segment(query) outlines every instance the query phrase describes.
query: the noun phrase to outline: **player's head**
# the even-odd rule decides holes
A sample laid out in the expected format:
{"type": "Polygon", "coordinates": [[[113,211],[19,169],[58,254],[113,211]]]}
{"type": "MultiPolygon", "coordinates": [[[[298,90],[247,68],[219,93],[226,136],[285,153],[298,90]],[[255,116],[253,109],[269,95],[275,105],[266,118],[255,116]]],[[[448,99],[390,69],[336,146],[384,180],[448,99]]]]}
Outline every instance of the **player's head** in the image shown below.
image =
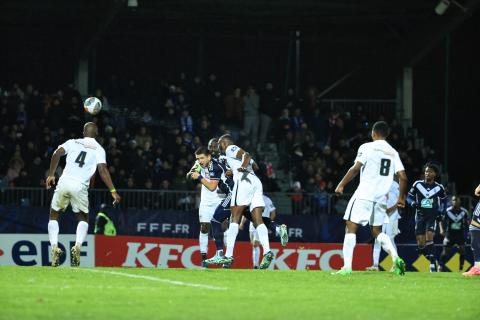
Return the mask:
{"type": "Polygon", "coordinates": [[[86,137],[95,138],[98,134],[98,128],[96,124],[92,122],[87,122],[84,126],[83,133],[84,137],[86,137]]]}
{"type": "Polygon", "coordinates": [[[219,138],[218,143],[220,152],[224,153],[226,149],[228,146],[233,144],[233,138],[228,134],[224,134],[219,138]]]}
{"type": "Polygon", "coordinates": [[[430,183],[434,181],[438,175],[439,171],[439,168],[435,165],[431,163],[425,165],[424,170],[425,181],[430,183]]]}
{"type": "Polygon", "coordinates": [[[459,197],[456,195],[455,194],[452,198],[452,203],[453,207],[457,208],[457,209],[461,207],[461,201],[460,197],[459,197]]]}
{"type": "Polygon", "coordinates": [[[371,135],[373,140],[384,140],[388,137],[389,133],[389,125],[384,121],[377,121],[379,122],[375,122],[372,128],[372,132],[371,135]]]}
{"type": "Polygon", "coordinates": [[[210,152],[213,156],[217,156],[219,153],[219,149],[218,138],[214,137],[215,138],[210,139],[207,147],[210,152]]]}
{"type": "Polygon", "coordinates": [[[195,151],[195,155],[197,160],[202,167],[207,167],[209,164],[211,160],[211,155],[208,149],[204,147],[200,147],[195,151]]]}

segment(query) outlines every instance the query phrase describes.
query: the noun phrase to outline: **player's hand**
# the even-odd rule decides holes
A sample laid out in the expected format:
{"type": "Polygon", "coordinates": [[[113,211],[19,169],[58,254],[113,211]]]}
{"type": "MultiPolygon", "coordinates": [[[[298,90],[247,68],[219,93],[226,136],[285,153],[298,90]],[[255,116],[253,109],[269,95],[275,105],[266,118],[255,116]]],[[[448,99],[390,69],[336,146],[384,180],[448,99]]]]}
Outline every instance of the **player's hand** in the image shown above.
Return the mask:
{"type": "Polygon", "coordinates": [[[118,204],[119,202],[120,204],[121,198],[117,192],[112,192],[111,194],[113,199],[114,199],[113,203],[111,204],[114,206],[118,204]]]}
{"type": "Polygon", "coordinates": [[[233,177],[233,173],[232,170],[228,170],[225,172],[225,176],[229,177],[233,177]]]}
{"type": "Polygon", "coordinates": [[[47,190],[51,188],[51,187],[55,185],[55,176],[48,176],[46,180],[46,188],[47,190]]]}
{"type": "Polygon", "coordinates": [[[475,189],[475,194],[476,196],[480,196],[480,185],[476,187],[478,188],[475,189]]]}
{"type": "Polygon", "coordinates": [[[344,190],[344,187],[339,185],[339,186],[336,187],[335,192],[337,194],[341,194],[339,195],[343,194],[344,190]]]}
{"type": "Polygon", "coordinates": [[[197,180],[200,175],[200,173],[195,171],[196,172],[192,172],[190,176],[192,180],[197,180]]]}
{"type": "Polygon", "coordinates": [[[405,208],[405,199],[398,199],[396,204],[397,208],[403,208],[401,209],[405,208]]]}
{"type": "Polygon", "coordinates": [[[247,172],[247,168],[241,167],[240,166],[237,170],[240,172],[247,172]]]}

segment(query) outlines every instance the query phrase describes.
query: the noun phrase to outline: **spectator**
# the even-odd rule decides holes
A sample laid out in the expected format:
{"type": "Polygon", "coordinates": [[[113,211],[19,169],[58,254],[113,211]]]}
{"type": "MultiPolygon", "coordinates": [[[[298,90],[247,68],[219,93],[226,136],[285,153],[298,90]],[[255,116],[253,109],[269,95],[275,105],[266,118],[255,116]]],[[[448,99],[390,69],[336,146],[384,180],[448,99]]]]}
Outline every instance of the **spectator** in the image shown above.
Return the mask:
{"type": "Polygon", "coordinates": [[[271,83],[267,83],[264,91],[262,95],[262,102],[259,107],[260,115],[260,134],[259,139],[261,144],[266,143],[272,120],[278,116],[277,105],[278,100],[273,90],[273,86],[271,83]]]}

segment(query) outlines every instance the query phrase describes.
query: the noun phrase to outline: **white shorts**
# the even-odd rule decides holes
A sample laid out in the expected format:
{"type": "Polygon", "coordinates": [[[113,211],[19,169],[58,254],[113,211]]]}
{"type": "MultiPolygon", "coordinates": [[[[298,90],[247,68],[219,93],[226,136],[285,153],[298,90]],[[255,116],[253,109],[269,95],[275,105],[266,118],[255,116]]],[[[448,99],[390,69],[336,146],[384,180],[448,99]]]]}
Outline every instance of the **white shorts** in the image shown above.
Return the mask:
{"type": "Polygon", "coordinates": [[[241,177],[237,178],[233,189],[232,196],[231,206],[249,206],[249,210],[251,211],[255,208],[260,207],[265,207],[265,203],[263,197],[263,189],[262,184],[258,177],[250,173],[245,176],[245,178],[242,178],[242,173],[239,173],[241,177]]]}
{"type": "Polygon", "coordinates": [[[199,210],[199,219],[200,223],[210,223],[214,215],[216,209],[220,203],[220,200],[219,203],[212,203],[206,204],[200,203],[199,210]]]}
{"type": "Polygon", "coordinates": [[[255,241],[259,241],[259,237],[257,232],[254,226],[253,227],[253,222],[250,222],[249,226],[249,230],[250,240],[251,242],[255,241]]]}
{"type": "Polygon", "coordinates": [[[400,234],[400,230],[398,228],[398,221],[400,218],[400,214],[399,216],[397,209],[395,212],[391,214],[389,218],[389,222],[384,224],[382,228],[382,231],[390,237],[393,238],[397,235],[400,234]]]}
{"type": "Polygon", "coordinates": [[[64,178],[65,179],[60,178],[59,180],[52,199],[51,208],[55,211],[60,212],[64,212],[70,204],[74,213],[80,212],[87,213],[89,212],[88,186],[78,181],[72,179],[64,178]]]}
{"type": "Polygon", "coordinates": [[[390,222],[386,213],[386,205],[371,201],[352,197],[349,202],[345,211],[344,220],[351,221],[357,224],[360,224],[364,226],[368,224],[371,226],[381,226],[385,223],[390,222]]]}

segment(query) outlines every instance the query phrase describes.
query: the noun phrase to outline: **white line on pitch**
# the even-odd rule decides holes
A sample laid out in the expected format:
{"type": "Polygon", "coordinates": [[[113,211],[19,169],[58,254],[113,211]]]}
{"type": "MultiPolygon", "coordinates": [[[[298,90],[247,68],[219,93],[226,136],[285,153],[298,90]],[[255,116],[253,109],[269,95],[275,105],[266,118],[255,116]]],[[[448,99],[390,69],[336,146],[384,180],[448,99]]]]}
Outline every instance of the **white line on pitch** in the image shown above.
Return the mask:
{"type": "Polygon", "coordinates": [[[133,278],[153,281],[166,283],[174,285],[181,286],[200,288],[214,290],[227,290],[227,288],[225,287],[211,286],[213,285],[198,284],[179,281],[160,278],[149,276],[140,275],[128,273],[119,272],[115,271],[105,271],[101,270],[87,269],[80,268],[76,270],[79,270],[93,272],[102,273],[133,278]]]}

